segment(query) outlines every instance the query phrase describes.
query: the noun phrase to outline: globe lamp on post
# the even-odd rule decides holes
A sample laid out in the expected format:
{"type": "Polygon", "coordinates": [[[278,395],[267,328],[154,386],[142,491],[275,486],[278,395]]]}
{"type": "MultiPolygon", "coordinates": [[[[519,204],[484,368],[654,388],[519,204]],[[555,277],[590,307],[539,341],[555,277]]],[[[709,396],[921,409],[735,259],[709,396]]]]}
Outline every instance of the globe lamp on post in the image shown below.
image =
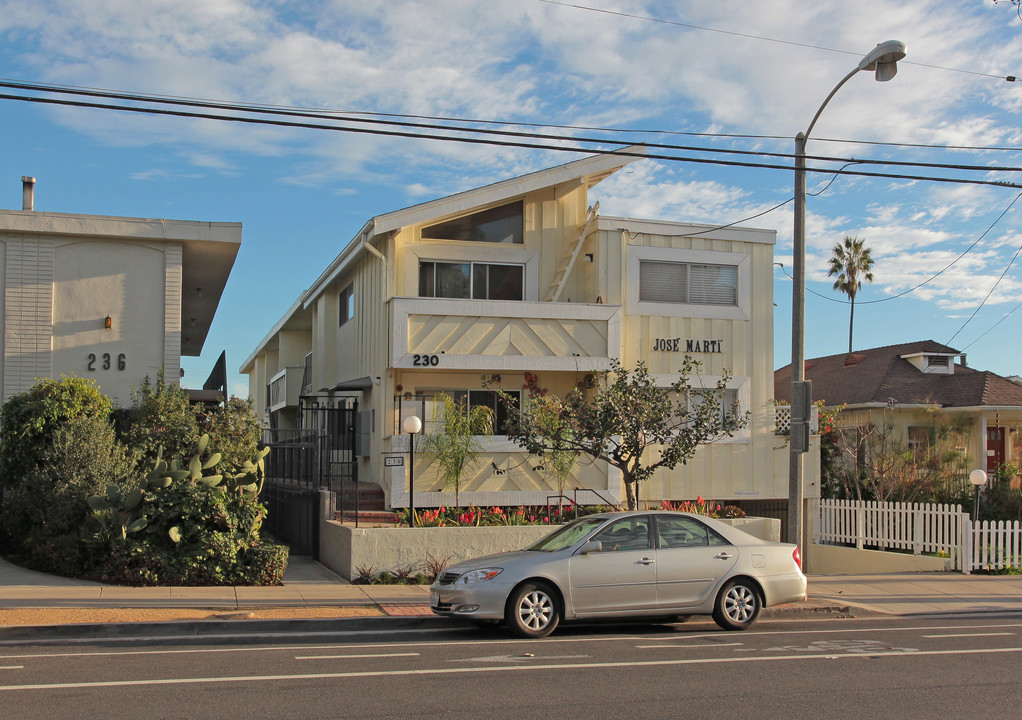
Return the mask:
{"type": "Polygon", "coordinates": [[[409,515],[409,527],[414,527],[415,508],[414,503],[414,437],[422,430],[422,422],[420,418],[414,415],[405,418],[403,422],[403,430],[409,434],[409,506],[410,510],[409,515]]]}
{"type": "Polygon", "coordinates": [[[981,469],[975,469],[970,474],[969,479],[975,488],[975,497],[973,519],[974,524],[978,521],[978,514],[980,499],[980,488],[986,484],[987,480],[987,473],[981,469]]]}

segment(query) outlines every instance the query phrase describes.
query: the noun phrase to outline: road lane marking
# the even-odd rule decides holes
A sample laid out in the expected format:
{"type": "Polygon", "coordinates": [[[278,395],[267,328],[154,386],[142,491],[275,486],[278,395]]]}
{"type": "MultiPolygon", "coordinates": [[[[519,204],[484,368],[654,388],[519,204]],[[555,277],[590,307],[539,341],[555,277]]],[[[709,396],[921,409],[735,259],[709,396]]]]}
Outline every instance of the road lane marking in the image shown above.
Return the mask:
{"type": "Polygon", "coordinates": [[[978,637],[1007,636],[1013,636],[1017,633],[1001,632],[999,633],[972,633],[952,634],[930,635],[922,635],[923,638],[955,638],[978,637]]]}
{"type": "Polygon", "coordinates": [[[682,645],[672,644],[668,645],[664,644],[654,645],[636,645],[633,647],[640,649],[659,649],[663,648],[670,649],[706,648],[715,647],[741,646],[745,643],[736,643],[711,643],[687,645],[682,645]]]}
{"type": "MultiPolygon", "coordinates": [[[[198,648],[155,650],[140,650],[85,652],[71,652],[7,655],[0,655],[0,659],[99,657],[133,656],[137,655],[241,653],[310,650],[393,648],[407,647],[411,645],[421,648],[462,647],[476,645],[493,645],[520,644],[526,647],[538,647],[544,644],[561,643],[606,642],[652,640],[648,635],[617,635],[596,637],[550,637],[537,640],[507,639],[481,640],[458,640],[435,642],[419,642],[412,640],[401,642],[373,643],[344,643],[319,645],[261,646],[250,646],[226,648],[198,648]]],[[[698,635],[685,636],[681,639],[708,637],[721,637],[720,633],[708,636],[698,635]]],[[[210,640],[221,636],[210,636],[210,640]]],[[[667,641],[676,638],[662,638],[667,641]]],[[[196,639],[194,635],[189,638],[196,639]]]]}
{"type": "Polygon", "coordinates": [[[24,669],[24,665],[18,665],[14,666],[0,666],[0,670],[13,670],[24,669]]]}
{"type": "MultiPolygon", "coordinates": [[[[325,650],[353,648],[366,649],[395,648],[413,645],[418,648],[447,647],[477,645],[523,644],[528,647],[539,647],[544,644],[557,643],[636,641],[672,642],[705,639],[720,639],[729,636],[724,630],[707,633],[679,634],[668,636],[644,635],[622,635],[591,637],[549,637],[537,640],[506,639],[429,641],[425,642],[413,641],[370,643],[334,643],[315,645],[281,645],[216,648],[193,648],[146,650],[120,650],[85,652],[66,652],[0,655],[0,660],[46,659],[55,658],[192,654],[242,653],[307,650],[325,650]]],[[[779,635],[858,634],[862,635],[872,633],[991,629],[1002,628],[1022,628],[1022,623],[996,623],[975,625],[945,626],[840,628],[823,630],[745,631],[741,635],[748,638],[779,635]]],[[[222,639],[251,638],[257,634],[240,635],[182,636],[157,636],[145,638],[96,638],[67,641],[73,643],[92,642],[96,644],[134,640],[161,640],[180,639],[213,641],[222,639]]],[[[406,631],[385,630],[381,631],[354,631],[342,633],[317,633],[297,634],[318,636],[340,634],[345,636],[384,635],[400,634],[406,631]]],[[[407,631],[413,634],[465,632],[463,628],[407,631]]],[[[0,645],[7,644],[22,644],[33,641],[0,641],[0,645]]],[[[60,642],[56,639],[45,643],[51,644],[60,642]]]]}
{"type": "Polygon", "coordinates": [[[357,654],[335,655],[305,656],[295,656],[294,660],[313,660],[336,659],[367,658],[405,657],[418,656],[421,653],[413,652],[408,652],[404,653],[375,653],[357,654]]]}
{"type": "Polygon", "coordinates": [[[460,662],[513,662],[544,661],[559,659],[578,659],[592,657],[589,655],[566,655],[537,657],[531,654],[524,655],[503,655],[463,658],[448,660],[447,663],[460,662]]]}
{"type": "Polygon", "coordinates": [[[240,676],[80,682],[0,686],[0,692],[96,688],[238,683],[333,679],[499,673],[563,670],[608,669],[777,661],[832,660],[836,659],[917,658],[921,656],[970,655],[1020,653],[1022,648],[990,648],[986,649],[922,651],[913,653],[883,652],[867,655],[852,653],[826,655],[791,655],[677,659],[653,661],[602,662],[568,664],[517,665],[378,671],[360,671],[290,675],[240,676]]]}

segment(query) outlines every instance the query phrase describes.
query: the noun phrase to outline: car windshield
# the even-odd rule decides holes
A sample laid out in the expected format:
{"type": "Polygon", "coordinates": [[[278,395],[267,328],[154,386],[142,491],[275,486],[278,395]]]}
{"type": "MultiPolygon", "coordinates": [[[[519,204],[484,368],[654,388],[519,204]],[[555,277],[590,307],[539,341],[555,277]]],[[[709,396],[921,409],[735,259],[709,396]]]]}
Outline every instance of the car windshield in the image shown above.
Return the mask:
{"type": "Polygon", "coordinates": [[[591,517],[577,520],[562,527],[533,545],[525,549],[529,551],[552,552],[567,549],[607,521],[607,517],[591,517]]]}

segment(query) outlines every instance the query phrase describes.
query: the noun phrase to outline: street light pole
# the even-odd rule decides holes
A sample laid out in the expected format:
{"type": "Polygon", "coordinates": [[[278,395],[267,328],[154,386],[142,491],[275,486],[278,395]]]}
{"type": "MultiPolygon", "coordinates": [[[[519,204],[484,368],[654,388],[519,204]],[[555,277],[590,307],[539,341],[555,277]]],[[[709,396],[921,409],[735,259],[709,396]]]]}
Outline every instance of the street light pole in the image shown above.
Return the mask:
{"type": "Polygon", "coordinates": [[[789,495],[787,533],[788,541],[797,545],[804,559],[803,517],[804,481],[803,453],[808,450],[809,440],[808,425],[809,421],[808,410],[811,404],[810,390],[805,381],[805,268],[806,170],[805,166],[807,141],[817,121],[831,99],[845,83],[860,71],[868,70],[875,71],[875,80],[883,82],[893,78],[897,71],[896,62],[905,57],[905,45],[898,41],[888,41],[881,44],[861,59],[856,68],[847,74],[833,89],[818,109],[806,131],[798,133],[795,140],[794,215],[793,241],[792,357],[792,368],[790,418],[789,495]]]}

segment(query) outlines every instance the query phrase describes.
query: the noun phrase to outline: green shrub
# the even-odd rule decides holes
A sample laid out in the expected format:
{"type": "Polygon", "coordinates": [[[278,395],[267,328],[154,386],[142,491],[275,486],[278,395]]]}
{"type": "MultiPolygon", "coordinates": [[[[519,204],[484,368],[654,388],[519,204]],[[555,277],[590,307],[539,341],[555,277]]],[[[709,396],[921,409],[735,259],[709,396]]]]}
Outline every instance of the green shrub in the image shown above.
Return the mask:
{"type": "MultiPolygon", "coordinates": [[[[262,451],[244,464],[242,473],[219,473],[221,453],[208,453],[209,437],[204,435],[199,440],[196,453],[188,458],[174,458],[168,463],[160,454],[140,485],[125,493],[115,486],[87,500],[99,524],[94,539],[95,557],[110,558],[95,565],[94,574],[102,580],[135,584],[188,585],[219,585],[245,583],[254,572],[245,562],[251,562],[248,553],[259,546],[259,532],[266,509],[257,501],[263,460],[267,451],[262,451]]],[[[267,568],[268,577],[275,577],[275,568],[267,568]]]]}
{"type": "Polygon", "coordinates": [[[6,491],[0,521],[4,534],[11,539],[11,546],[27,566],[37,570],[67,575],[78,574],[90,564],[86,542],[91,512],[86,500],[112,484],[122,489],[137,485],[135,463],[129,452],[116,440],[112,426],[102,417],[85,415],[70,419],[53,433],[50,446],[41,452],[36,465],[25,477],[6,491]]]}
{"type": "Polygon", "coordinates": [[[63,377],[59,380],[47,379],[40,381],[27,391],[12,397],[0,409],[0,487],[7,488],[22,481],[28,473],[38,465],[41,456],[51,445],[54,432],[70,420],[80,417],[109,418],[112,406],[110,400],[101,393],[94,381],[75,377],[63,377]]]}
{"type": "Polygon", "coordinates": [[[232,396],[223,407],[207,411],[200,421],[210,438],[210,447],[222,454],[220,468],[228,472],[237,472],[256,455],[262,436],[261,424],[255,414],[251,401],[232,396]]]}
{"type": "Polygon", "coordinates": [[[259,545],[246,548],[239,554],[239,563],[242,568],[239,584],[259,586],[282,585],[289,555],[289,548],[285,545],[264,543],[259,545]]]}
{"type": "Polygon", "coordinates": [[[115,425],[123,442],[137,452],[141,458],[148,462],[154,462],[161,450],[165,457],[180,457],[193,451],[201,434],[198,415],[185,390],[175,385],[166,384],[160,374],[153,385],[147,377],[141,387],[132,392],[133,408],[116,411],[115,416],[115,425]]]}

